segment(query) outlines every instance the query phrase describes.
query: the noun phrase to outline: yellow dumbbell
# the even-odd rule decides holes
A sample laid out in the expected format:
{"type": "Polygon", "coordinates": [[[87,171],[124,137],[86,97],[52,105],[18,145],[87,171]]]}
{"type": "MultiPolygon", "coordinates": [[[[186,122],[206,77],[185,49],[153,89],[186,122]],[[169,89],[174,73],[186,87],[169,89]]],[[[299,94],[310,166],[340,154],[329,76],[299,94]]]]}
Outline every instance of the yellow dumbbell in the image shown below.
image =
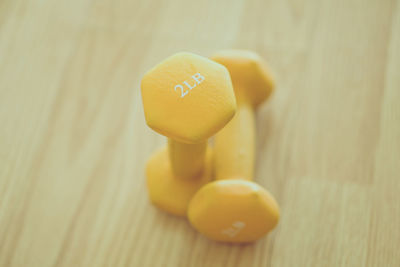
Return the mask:
{"type": "Polygon", "coordinates": [[[146,123],[154,130],[168,137],[168,149],[164,148],[154,154],[149,160],[146,168],[147,184],[150,198],[153,203],[160,208],[175,215],[185,216],[189,202],[195,192],[212,178],[212,152],[206,140],[226,125],[233,116],[236,110],[236,101],[228,70],[224,66],[204,57],[189,53],[178,53],[166,59],[145,74],[141,83],[141,89],[146,123]]]}
{"type": "Polygon", "coordinates": [[[197,230],[213,240],[236,243],[251,242],[262,237],[275,227],[279,219],[279,207],[273,196],[259,185],[251,181],[254,172],[255,138],[255,128],[254,109],[263,101],[268,98],[274,87],[274,82],[267,69],[266,65],[257,54],[248,51],[236,50],[223,51],[212,57],[212,59],[226,66],[230,72],[238,105],[238,109],[233,119],[215,137],[215,161],[216,181],[210,183],[201,188],[194,196],[189,204],[188,215],[190,222],[197,230]]]}

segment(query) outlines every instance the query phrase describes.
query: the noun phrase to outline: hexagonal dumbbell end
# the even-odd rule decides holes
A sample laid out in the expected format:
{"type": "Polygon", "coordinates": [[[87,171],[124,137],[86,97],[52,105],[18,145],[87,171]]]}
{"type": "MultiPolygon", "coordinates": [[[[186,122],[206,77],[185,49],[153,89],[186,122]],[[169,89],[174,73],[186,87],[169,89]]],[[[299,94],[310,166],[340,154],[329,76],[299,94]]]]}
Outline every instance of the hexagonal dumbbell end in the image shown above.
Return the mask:
{"type": "Polygon", "coordinates": [[[141,85],[142,91],[142,97],[146,122],[152,129],[174,140],[186,143],[196,143],[203,142],[213,135],[225,125],[234,115],[236,107],[236,102],[229,73],[224,66],[206,58],[190,53],[182,52],[174,55],[164,60],[144,75],[141,85]]]}
{"type": "Polygon", "coordinates": [[[146,171],[149,194],[151,201],[161,209],[177,215],[185,216],[188,204],[192,196],[202,186],[212,179],[212,152],[207,145],[207,139],[225,126],[233,116],[236,110],[236,101],[229,73],[225,67],[209,59],[189,53],[178,53],[161,62],[144,75],[141,85],[143,103],[146,122],[152,129],[170,138],[168,149],[163,148],[151,157],[147,165],[146,171]]]}
{"type": "Polygon", "coordinates": [[[277,225],[280,216],[279,207],[274,197],[266,190],[256,183],[249,181],[237,179],[232,179],[228,180],[219,180],[209,183],[204,186],[193,196],[188,209],[188,217],[193,227],[209,238],[218,241],[234,243],[246,243],[256,241],[268,233],[277,225]]]}
{"type": "Polygon", "coordinates": [[[211,57],[212,59],[228,68],[230,73],[235,92],[239,101],[245,98],[245,100],[249,101],[253,107],[256,107],[269,97],[275,86],[275,82],[267,65],[263,59],[256,53],[246,50],[235,50],[224,50],[219,52],[211,57]]]}

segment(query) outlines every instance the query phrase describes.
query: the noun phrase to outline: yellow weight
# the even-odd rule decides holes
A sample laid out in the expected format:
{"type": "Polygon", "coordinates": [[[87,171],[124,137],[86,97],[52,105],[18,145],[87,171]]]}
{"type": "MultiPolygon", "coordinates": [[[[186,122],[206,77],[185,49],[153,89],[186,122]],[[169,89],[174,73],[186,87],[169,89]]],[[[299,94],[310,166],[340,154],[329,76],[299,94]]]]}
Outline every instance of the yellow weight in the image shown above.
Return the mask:
{"type": "Polygon", "coordinates": [[[145,118],[148,125],[154,130],[168,137],[168,149],[164,149],[155,154],[148,162],[146,170],[147,183],[150,199],[158,207],[168,212],[176,215],[185,216],[188,204],[194,193],[202,186],[212,180],[212,153],[207,144],[207,139],[223,128],[233,116],[236,110],[236,101],[228,70],[222,65],[211,60],[191,53],[182,52],[171,56],[157,65],[145,74],[141,83],[141,89],[145,118]]]}
{"type": "Polygon", "coordinates": [[[255,130],[254,109],[261,103],[268,98],[274,87],[274,82],[267,69],[266,65],[257,54],[248,51],[234,50],[220,52],[220,53],[211,58],[227,67],[231,74],[238,105],[238,109],[233,119],[215,137],[215,169],[217,181],[211,182],[200,189],[194,196],[189,204],[188,215],[191,224],[199,231],[211,239],[219,241],[234,243],[252,242],[262,237],[274,228],[279,220],[279,206],[271,194],[266,190],[252,181],[254,172],[255,142],[255,130]]]}

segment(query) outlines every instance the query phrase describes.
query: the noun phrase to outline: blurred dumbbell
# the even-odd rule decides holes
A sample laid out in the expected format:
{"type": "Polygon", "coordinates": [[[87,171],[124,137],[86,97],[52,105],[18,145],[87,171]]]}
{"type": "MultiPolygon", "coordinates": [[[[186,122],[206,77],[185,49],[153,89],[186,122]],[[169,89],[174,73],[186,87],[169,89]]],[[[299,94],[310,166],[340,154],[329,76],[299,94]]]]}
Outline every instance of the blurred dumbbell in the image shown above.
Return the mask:
{"type": "Polygon", "coordinates": [[[279,219],[279,207],[273,196],[259,185],[252,181],[254,174],[255,140],[255,125],[254,110],[261,103],[268,98],[274,87],[274,82],[265,64],[257,54],[248,51],[234,50],[223,51],[212,57],[213,60],[222,64],[228,68],[232,79],[238,105],[238,109],[233,119],[215,136],[215,161],[216,181],[209,183],[200,189],[194,196],[189,205],[188,216],[191,223],[196,229],[211,239],[219,241],[237,243],[254,241],[262,237],[275,227],[279,219]]]}
{"type": "Polygon", "coordinates": [[[145,117],[148,126],[159,133],[168,137],[168,148],[164,148],[157,152],[149,159],[146,169],[148,191],[151,201],[160,208],[175,215],[186,216],[188,203],[198,189],[211,180],[213,172],[212,163],[212,150],[207,144],[207,139],[225,126],[233,116],[236,110],[236,101],[228,70],[224,66],[209,59],[190,53],[178,53],[166,59],[145,74],[141,83],[141,88],[145,117]]]}

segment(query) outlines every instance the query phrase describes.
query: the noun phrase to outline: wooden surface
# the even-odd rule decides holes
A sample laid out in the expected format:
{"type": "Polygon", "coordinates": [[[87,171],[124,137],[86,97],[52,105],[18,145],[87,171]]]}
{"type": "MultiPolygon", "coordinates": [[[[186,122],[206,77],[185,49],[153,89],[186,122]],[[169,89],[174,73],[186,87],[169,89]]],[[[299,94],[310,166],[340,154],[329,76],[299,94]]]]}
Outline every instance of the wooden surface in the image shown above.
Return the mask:
{"type": "Polygon", "coordinates": [[[0,0],[0,266],[184,266],[400,266],[400,2],[395,0],[275,1],[190,1],[74,0],[56,1],[0,0]],[[145,71],[170,54],[183,50],[207,56],[221,48],[251,48],[267,59],[278,80],[278,89],[270,102],[260,108],[257,117],[258,128],[257,181],[271,191],[280,203],[282,215],[278,228],[266,238],[252,245],[234,246],[212,242],[196,233],[185,220],[165,214],[149,204],[145,185],[144,164],[151,153],[165,143],[165,138],[151,131],[145,124],[139,89],[140,80],[145,71]]]}

